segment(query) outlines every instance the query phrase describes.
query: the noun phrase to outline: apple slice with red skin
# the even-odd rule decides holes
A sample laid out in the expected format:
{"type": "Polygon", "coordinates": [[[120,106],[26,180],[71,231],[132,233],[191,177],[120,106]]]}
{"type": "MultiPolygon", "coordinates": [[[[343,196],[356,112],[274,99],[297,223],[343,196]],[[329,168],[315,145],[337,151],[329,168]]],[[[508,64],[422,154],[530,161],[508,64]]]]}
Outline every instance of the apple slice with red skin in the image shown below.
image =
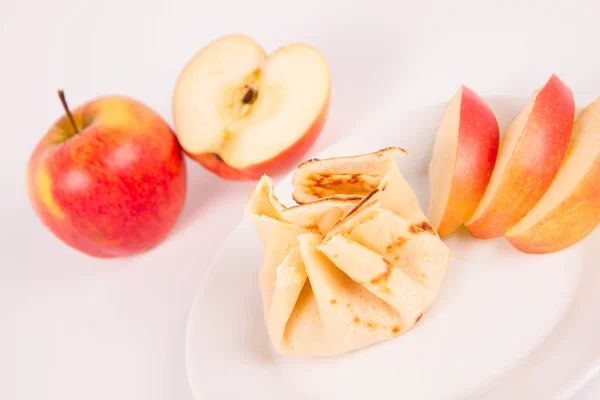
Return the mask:
{"type": "Polygon", "coordinates": [[[431,186],[431,199],[428,212],[428,217],[433,227],[441,237],[448,235],[457,229],[472,215],[484,194],[496,162],[499,144],[499,128],[497,120],[491,108],[471,89],[462,85],[448,104],[440,123],[429,168],[429,175],[431,186]]]}
{"type": "Polygon", "coordinates": [[[311,147],[321,132],[327,116],[330,94],[330,73],[326,60],[315,48],[305,44],[296,43],[281,48],[268,56],[256,42],[242,35],[230,35],[212,42],[195,55],[184,68],[177,82],[173,99],[173,110],[176,134],[181,145],[188,155],[209,170],[223,178],[231,180],[257,180],[264,174],[275,175],[296,164],[301,156],[311,147]]]}
{"type": "Polygon", "coordinates": [[[575,122],[570,145],[563,164],[547,192],[531,211],[518,223],[505,233],[505,237],[514,247],[523,252],[537,254],[555,252],[569,247],[586,237],[600,222],[600,97],[584,109],[575,122]]]}
{"type": "Polygon", "coordinates": [[[575,114],[575,105],[572,91],[554,74],[540,90],[536,92],[530,102],[517,116],[505,133],[501,141],[498,157],[490,181],[482,199],[470,220],[464,224],[473,237],[484,239],[501,236],[527,214],[542,197],[548,189],[556,175],[564,158],[570,140],[575,114]]]}

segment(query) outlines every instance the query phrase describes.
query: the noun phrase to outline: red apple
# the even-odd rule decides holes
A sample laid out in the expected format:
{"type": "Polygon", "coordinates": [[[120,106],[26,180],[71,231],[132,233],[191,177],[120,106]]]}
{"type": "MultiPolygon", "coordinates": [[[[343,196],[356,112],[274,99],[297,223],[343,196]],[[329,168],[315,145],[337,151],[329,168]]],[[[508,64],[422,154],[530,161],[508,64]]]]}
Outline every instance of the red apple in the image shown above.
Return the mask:
{"type": "Polygon", "coordinates": [[[102,97],[84,104],[70,112],[60,91],[66,114],[53,125],[37,145],[29,160],[27,178],[29,198],[34,210],[45,226],[66,244],[91,256],[106,258],[131,255],[145,251],[159,244],[173,228],[183,207],[186,191],[186,169],[180,146],[168,124],[155,111],[134,100],[118,96],[102,97]]]}
{"type": "Polygon", "coordinates": [[[283,47],[268,56],[260,46],[250,38],[238,34],[221,38],[211,43],[194,56],[184,68],[177,82],[173,99],[173,111],[176,134],[181,145],[188,155],[209,170],[225,179],[236,180],[257,180],[264,174],[274,175],[296,164],[300,157],[310,148],[322,130],[327,115],[330,93],[330,73],[326,60],[316,49],[308,45],[296,43],[283,47]]]}
{"type": "Polygon", "coordinates": [[[543,196],[553,181],[563,161],[570,139],[574,121],[575,109],[574,97],[571,89],[560,80],[557,76],[553,75],[540,90],[536,92],[526,107],[519,113],[502,138],[496,164],[485,192],[470,220],[465,223],[466,228],[475,238],[486,239],[501,236],[529,212],[543,196]]]}
{"type": "Polygon", "coordinates": [[[493,111],[474,91],[462,85],[448,105],[439,126],[429,170],[431,186],[431,199],[428,213],[428,217],[433,227],[442,238],[459,228],[472,215],[484,194],[496,162],[499,144],[499,126],[493,111]]]}
{"type": "Polygon", "coordinates": [[[585,238],[600,222],[600,98],[584,108],[575,122],[570,144],[564,162],[548,190],[542,198],[523,219],[505,233],[505,237],[514,247],[523,252],[537,254],[555,252],[569,247],[585,238]]]}

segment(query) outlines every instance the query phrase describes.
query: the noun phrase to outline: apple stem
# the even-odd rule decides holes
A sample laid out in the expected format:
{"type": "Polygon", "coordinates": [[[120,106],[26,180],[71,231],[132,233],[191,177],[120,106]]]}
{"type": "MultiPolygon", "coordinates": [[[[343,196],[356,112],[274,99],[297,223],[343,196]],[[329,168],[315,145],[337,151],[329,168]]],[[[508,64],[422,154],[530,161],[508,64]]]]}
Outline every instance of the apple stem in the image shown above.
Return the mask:
{"type": "Polygon", "coordinates": [[[68,105],[66,101],[65,95],[63,90],[58,90],[58,95],[60,99],[65,112],[76,134],[80,133],[79,132],[79,131],[76,124],[74,119],[69,109],[68,105]]]}

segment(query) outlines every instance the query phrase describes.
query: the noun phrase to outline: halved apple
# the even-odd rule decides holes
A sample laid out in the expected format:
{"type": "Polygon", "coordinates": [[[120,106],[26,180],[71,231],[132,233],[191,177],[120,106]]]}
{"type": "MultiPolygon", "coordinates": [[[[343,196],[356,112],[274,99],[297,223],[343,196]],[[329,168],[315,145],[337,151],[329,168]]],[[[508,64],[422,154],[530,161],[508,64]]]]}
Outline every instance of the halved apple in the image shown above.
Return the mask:
{"type": "Polygon", "coordinates": [[[600,222],[600,97],[584,109],[576,120],[569,148],[563,164],[551,186],[542,198],[528,214],[504,235],[516,249],[529,253],[549,253],[564,249],[576,243],[589,234],[600,222]]]}
{"type": "Polygon", "coordinates": [[[441,237],[448,235],[458,228],[472,215],[484,194],[496,162],[499,144],[499,126],[493,111],[475,92],[462,85],[448,104],[440,123],[429,168],[429,175],[431,187],[431,199],[428,212],[428,218],[441,237]]]}
{"type": "Polygon", "coordinates": [[[488,186],[481,201],[470,219],[465,225],[474,237],[483,239],[501,236],[527,214],[541,198],[549,187],[557,173],[564,158],[571,135],[574,120],[575,106],[572,91],[554,74],[541,89],[534,94],[530,102],[517,116],[503,136],[497,161],[488,186]]]}
{"type": "Polygon", "coordinates": [[[177,138],[187,154],[212,172],[224,178],[234,180],[257,180],[264,174],[274,175],[289,167],[311,147],[321,131],[326,119],[330,95],[330,73],[326,60],[316,49],[308,45],[296,43],[284,47],[268,56],[256,42],[246,36],[230,35],[212,42],[193,57],[182,71],[175,88],[173,102],[173,112],[177,138]]]}

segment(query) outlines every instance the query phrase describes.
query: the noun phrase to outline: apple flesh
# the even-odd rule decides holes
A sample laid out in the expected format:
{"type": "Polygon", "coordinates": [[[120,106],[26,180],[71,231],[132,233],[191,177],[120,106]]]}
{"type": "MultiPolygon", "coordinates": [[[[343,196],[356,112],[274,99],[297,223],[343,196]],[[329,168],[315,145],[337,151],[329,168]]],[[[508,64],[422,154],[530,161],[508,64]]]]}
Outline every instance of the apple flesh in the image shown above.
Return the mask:
{"type": "Polygon", "coordinates": [[[250,38],[238,34],[221,38],[211,43],[194,56],[185,67],[177,82],[173,98],[173,111],[176,135],[185,152],[204,167],[223,178],[233,180],[258,180],[263,174],[276,175],[291,166],[310,148],[321,132],[327,116],[330,94],[330,72],[325,59],[317,50],[307,44],[291,44],[280,49],[268,56],[260,46],[250,38]]]}
{"type": "Polygon", "coordinates": [[[431,186],[431,199],[428,212],[428,219],[441,237],[448,235],[460,227],[472,215],[484,194],[496,162],[499,144],[499,126],[493,111],[474,91],[462,85],[448,104],[439,126],[429,170],[429,175],[431,186]]]}
{"type": "Polygon", "coordinates": [[[481,201],[470,219],[465,225],[468,230],[474,237],[484,239],[501,236],[527,214],[541,198],[550,186],[560,167],[565,155],[571,135],[574,120],[575,108],[573,92],[554,74],[541,89],[535,94],[530,102],[517,116],[503,136],[497,160],[488,186],[481,201]]]}
{"type": "Polygon", "coordinates": [[[175,224],[183,207],[186,191],[186,169],[181,149],[171,129],[165,121],[151,109],[132,99],[107,95],[82,105],[58,120],[39,142],[30,157],[27,170],[28,195],[35,213],[52,233],[69,246],[91,256],[105,258],[133,255],[153,248],[165,238],[175,224]]]}
{"type": "Polygon", "coordinates": [[[551,253],[567,248],[583,239],[600,223],[600,97],[584,109],[576,120],[569,148],[563,164],[551,186],[542,198],[528,214],[505,234],[508,241],[518,250],[528,253],[551,253]]]}

